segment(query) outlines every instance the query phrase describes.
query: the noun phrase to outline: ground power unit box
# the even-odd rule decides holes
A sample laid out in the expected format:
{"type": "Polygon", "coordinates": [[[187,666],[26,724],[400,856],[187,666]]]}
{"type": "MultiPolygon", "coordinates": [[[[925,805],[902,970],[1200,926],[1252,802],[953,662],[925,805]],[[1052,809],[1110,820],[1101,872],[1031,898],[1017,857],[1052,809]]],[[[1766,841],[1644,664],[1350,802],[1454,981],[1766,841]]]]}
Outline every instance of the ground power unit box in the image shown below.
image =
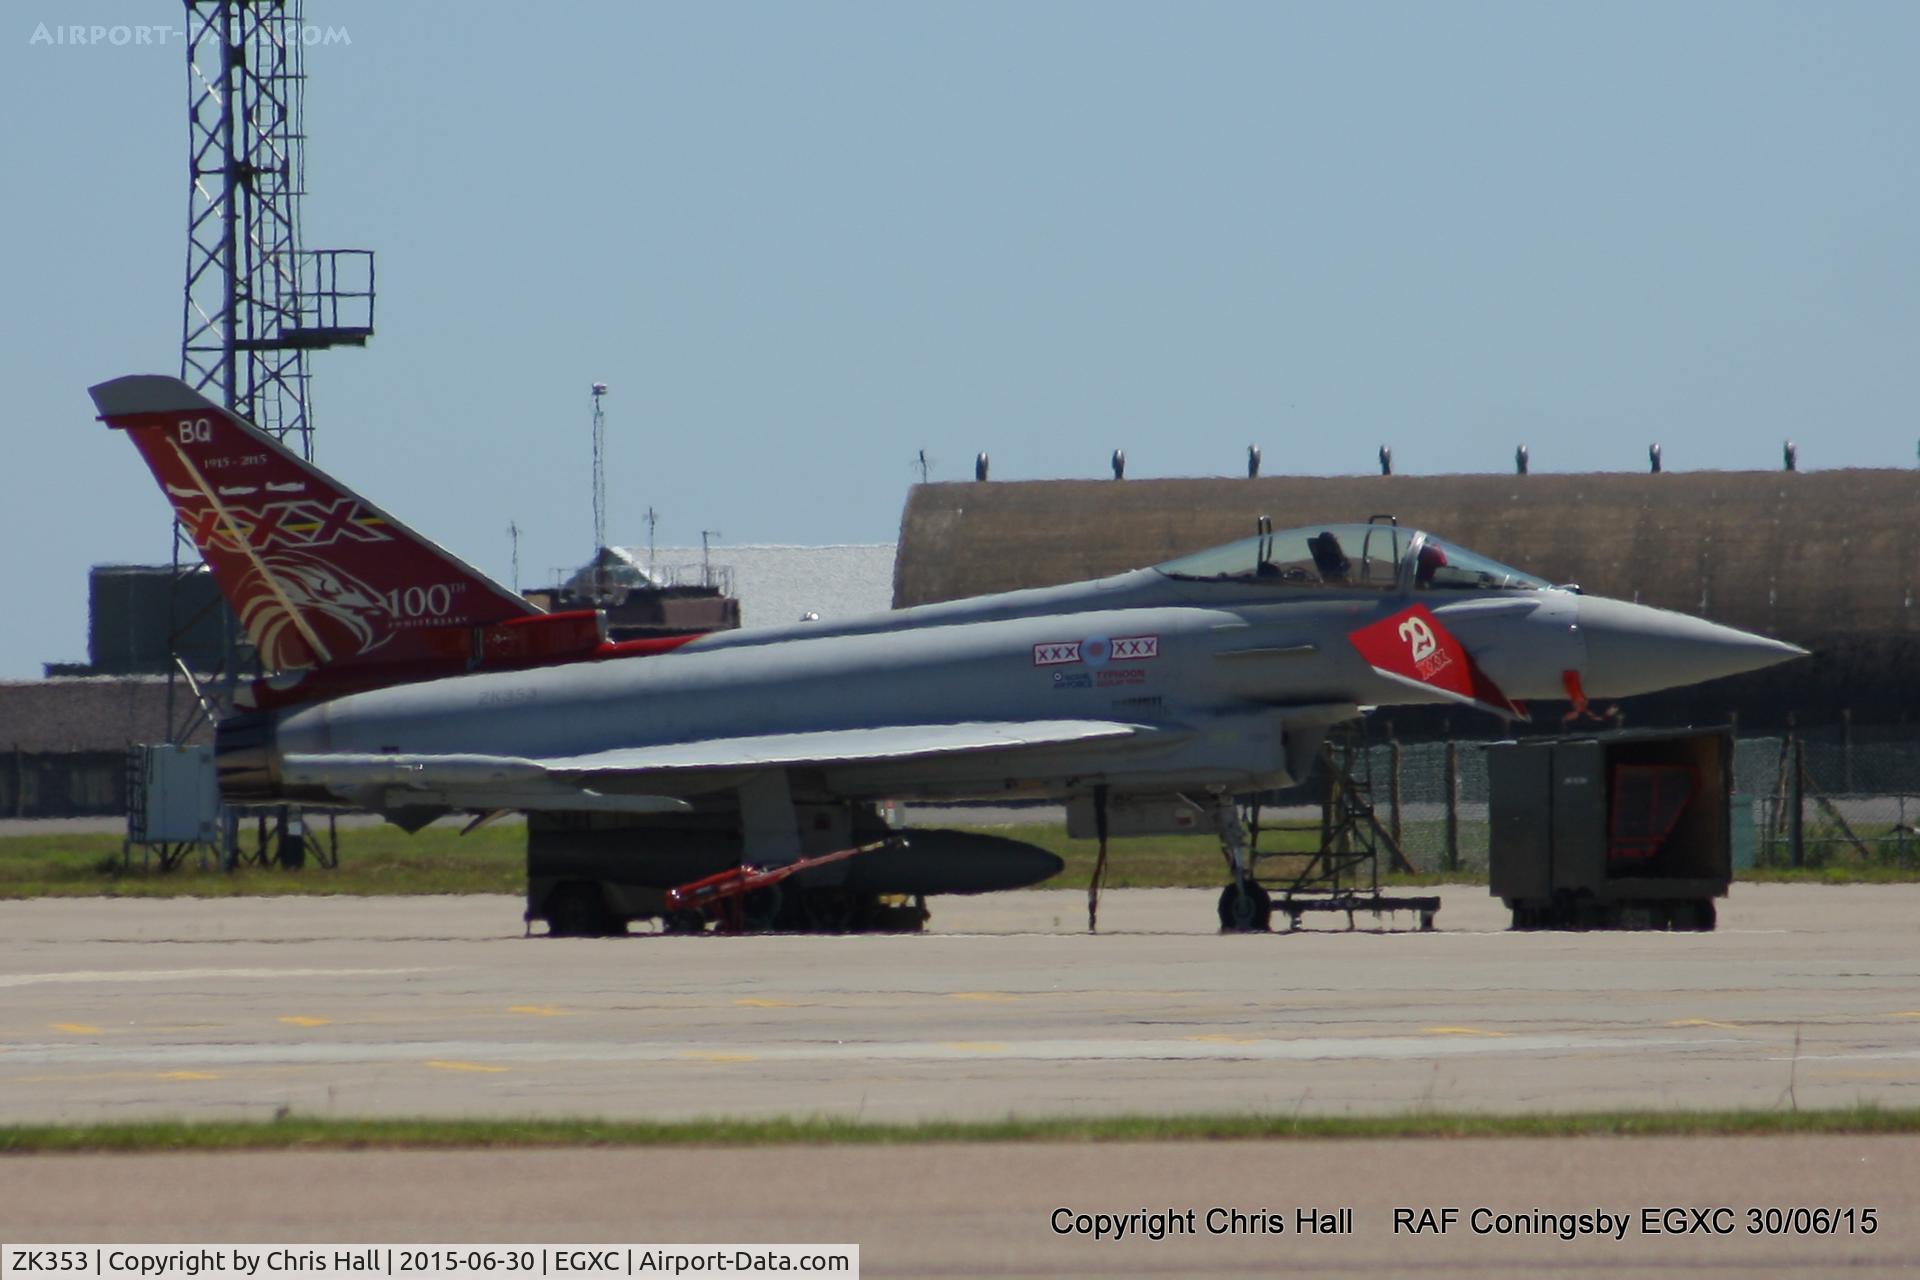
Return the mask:
{"type": "Polygon", "coordinates": [[[1725,896],[1731,879],[1732,732],[1728,730],[1635,731],[1489,744],[1489,866],[1491,891],[1509,906],[1514,928],[1662,928],[1711,930],[1716,918],[1714,899],[1725,896]]]}
{"type": "Polygon", "coordinates": [[[220,804],[212,746],[207,745],[139,744],[130,748],[130,799],[127,835],[130,842],[142,844],[216,843],[220,833],[220,804]]]}

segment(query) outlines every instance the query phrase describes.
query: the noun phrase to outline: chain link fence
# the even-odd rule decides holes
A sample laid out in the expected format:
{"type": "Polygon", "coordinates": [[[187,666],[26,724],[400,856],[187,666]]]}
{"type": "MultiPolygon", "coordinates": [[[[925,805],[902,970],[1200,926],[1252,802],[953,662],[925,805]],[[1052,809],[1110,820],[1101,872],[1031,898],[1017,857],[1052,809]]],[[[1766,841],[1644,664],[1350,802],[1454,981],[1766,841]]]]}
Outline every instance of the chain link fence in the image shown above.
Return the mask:
{"type": "Polygon", "coordinates": [[[1775,737],[1740,740],[1736,749],[1736,821],[1744,806],[1751,815],[1754,833],[1754,864],[1763,867],[1890,867],[1912,872],[1920,863],[1920,740],[1911,734],[1876,732],[1858,738],[1843,725],[1775,737]]]}
{"type": "Polygon", "coordinates": [[[1424,873],[1451,871],[1485,874],[1488,864],[1489,827],[1487,766],[1483,743],[1470,741],[1375,744],[1367,749],[1357,766],[1361,782],[1369,787],[1378,816],[1414,870],[1424,873]]]}
{"type": "MultiPolygon", "coordinates": [[[[1735,869],[1779,867],[1891,868],[1920,871],[1920,734],[1898,727],[1856,731],[1842,725],[1782,735],[1736,740],[1731,803],[1735,869]]],[[[1489,862],[1488,770],[1484,739],[1437,742],[1373,743],[1355,761],[1357,780],[1370,790],[1377,815],[1417,872],[1485,874],[1489,862]]]]}

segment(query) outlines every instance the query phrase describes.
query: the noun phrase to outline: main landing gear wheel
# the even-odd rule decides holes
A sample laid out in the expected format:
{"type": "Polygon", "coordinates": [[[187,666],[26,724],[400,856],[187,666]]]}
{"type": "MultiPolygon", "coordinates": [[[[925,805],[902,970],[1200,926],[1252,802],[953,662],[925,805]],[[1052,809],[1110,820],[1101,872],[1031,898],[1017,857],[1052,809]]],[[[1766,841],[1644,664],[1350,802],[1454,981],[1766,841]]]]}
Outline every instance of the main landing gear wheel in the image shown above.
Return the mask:
{"type": "Polygon", "coordinates": [[[699,910],[684,909],[668,913],[662,918],[662,932],[670,934],[700,934],[706,932],[707,920],[699,910]]]}
{"type": "Polygon", "coordinates": [[[747,893],[742,902],[744,932],[764,932],[791,927],[786,917],[787,901],[779,883],[747,893]]]}
{"type": "Polygon", "coordinates": [[[1250,879],[1244,879],[1224,887],[1217,905],[1222,932],[1254,932],[1267,931],[1270,926],[1272,908],[1270,895],[1261,885],[1250,879]]]}
{"type": "Polygon", "coordinates": [[[551,937],[607,937],[624,933],[624,924],[608,910],[598,886],[582,882],[572,882],[555,887],[544,907],[551,937]]]}
{"type": "Polygon", "coordinates": [[[1710,898],[1702,898],[1683,903],[1675,904],[1673,928],[1687,931],[1710,932],[1716,928],[1717,913],[1714,901],[1710,898]]]}
{"type": "Polygon", "coordinates": [[[815,888],[804,891],[801,906],[808,932],[821,933],[845,933],[858,931],[864,905],[856,896],[841,888],[815,888]]]}

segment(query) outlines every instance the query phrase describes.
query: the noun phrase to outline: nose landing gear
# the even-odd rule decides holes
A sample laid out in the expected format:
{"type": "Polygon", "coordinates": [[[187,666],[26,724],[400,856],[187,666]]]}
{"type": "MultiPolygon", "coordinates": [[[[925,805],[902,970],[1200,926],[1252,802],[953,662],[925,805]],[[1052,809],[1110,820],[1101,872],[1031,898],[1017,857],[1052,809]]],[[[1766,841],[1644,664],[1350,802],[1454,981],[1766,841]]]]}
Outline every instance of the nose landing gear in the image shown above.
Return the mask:
{"type": "Polygon", "coordinates": [[[1215,797],[1210,808],[1230,877],[1217,902],[1222,932],[1268,931],[1275,908],[1288,916],[1290,929],[1297,929],[1305,912],[1345,912],[1351,930],[1356,913],[1414,912],[1423,931],[1431,929],[1441,901],[1435,896],[1395,897],[1382,894],[1379,878],[1381,856],[1387,856],[1396,870],[1411,870],[1393,837],[1380,823],[1372,808],[1370,780],[1357,775],[1355,765],[1362,751],[1350,738],[1322,745],[1319,760],[1326,787],[1317,824],[1283,828],[1299,834],[1317,832],[1318,850],[1309,852],[1298,847],[1261,850],[1258,803],[1250,808],[1251,834],[1238,806],[1228,796],[1215,797]],[[1278,858],[1288,870],[1266,881],[1278,889],[1278,901],[1258,876],[1261,862],[1278,858]]]}
{"type": "Polygon", "coordinates": [[[1244,878],[1229,884],[1223,889],[1218,902],[1218,913],[1222,932],[1260,932],[1269,930],[1272,911],[1271,896],[1265,888],[1250,878],[1244,878]]]}

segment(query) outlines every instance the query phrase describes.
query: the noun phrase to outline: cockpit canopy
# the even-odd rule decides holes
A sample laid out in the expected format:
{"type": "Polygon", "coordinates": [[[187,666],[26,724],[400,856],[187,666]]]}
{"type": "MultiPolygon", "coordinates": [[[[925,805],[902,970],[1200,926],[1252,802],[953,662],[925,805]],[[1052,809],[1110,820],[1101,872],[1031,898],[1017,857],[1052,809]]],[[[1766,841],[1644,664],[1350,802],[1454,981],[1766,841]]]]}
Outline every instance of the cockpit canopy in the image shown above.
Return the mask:
{"type": "Polygon", "coordinates": [[[1268,532],[1160,564],[1155,568],[1166,576],[1182,580],[1259,583],[1278,586],[1487,590],[1535,590],[1548,588],[1548,582],[1426,533],[1383,523],[1314,526],[1268,532]]]}

